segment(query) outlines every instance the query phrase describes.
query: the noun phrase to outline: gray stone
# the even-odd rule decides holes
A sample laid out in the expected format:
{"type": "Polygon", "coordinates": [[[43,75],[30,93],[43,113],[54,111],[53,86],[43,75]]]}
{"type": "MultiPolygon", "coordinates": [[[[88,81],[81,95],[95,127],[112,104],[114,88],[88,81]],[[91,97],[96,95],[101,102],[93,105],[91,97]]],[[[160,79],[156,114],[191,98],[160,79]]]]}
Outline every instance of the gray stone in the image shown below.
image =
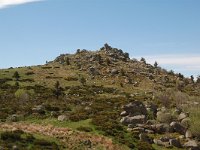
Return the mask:
{"type": "Polygon", "coordinates": [[[58,121],[64,121],[68,120],[68,117],[65,115],[61,115],[59,116],[58,117],[58,121]]]}
{"type": "Polygon", "coordinates": [[[189,128],[190,124],[190,120],[191,122],[190,118],[187,117],[187,118],[182,119],[181,124],[183,126],[186,128],[189,128]]]}
{"type": "Polygon", "coordinates": [[[16,114],[14,114],[10,116],[7,118],[7,121],[16,122],[20,120],[20,116],[16,114]]]}
{"type": "Polygon", "coordinates": [[[155,144],[159,146],[163,146],[169,148],[170,148],[170,146],[169,142],[163,142],[160,140],[155,139],[153,140],[154,144],[155,144]]]}
{"type": "Polygon", "coordinates": [[[120,116],[127,116],[129,114],[125,111],[121,112],[120,116]]]}
{"type": "Polygon", "coordinates": [[[193,140],[189,140],[188,142],[184,143],[184,147],[187,148],[191,148],[198,147],[198,145],[197,141],[193,140]]]}
{"type": "Polygon", "coordinates": [[[115,75],[119,73],[119,70],[115,69],[112,69],[111,71],[111,75],[115,75]]]}
{"type": "Polygon", "coordinates": [[[166,136],[165,137],[161,137],[160,140],[163,142],[169,142],[170,138],[166,136]]]}
{"type": "Polygon", "coordinates": [[[172,115],[169,113],[161,111],[158,111],[156,115],[157,115],[157,120],[161,123],[170,123],[172,120],[172,115]]]}
{"type": "Polygon", "coordinates": [[[37,105],[39,106],[34,106],[36,107],[32,108],[33,113],[44,114],[45,114],[45,107],[42,105],[37,105]]]}
{"type": "Polygon", "coordinates": [[[143,133],[139,134],[139,138],[141,142],[142,141],[152,144],[153,142],[153,140],[147,135],[148,134],[143,133]]]}
{"type": "Polygon", "coordinates": [[[189,115],[188,113],[181,112],[183,113],[180,113],[179,117],[178,115],[178,120],[180,121],[190,116],[189,115]]]}
{"type": "Polygon", "coordinates": [[[144,128],[138,127],[132,128],[132,131],[135,132],[141,133],[144,132],[144,128]]]}
{"type": "Polygon", "coordinates": [[[168,132],[173,132],[170,130],[172,130],[170,126],[169,125],[169,124],[162,123],[160,124],[156,124],[151,126],[153,130],[157,133],[161,133],[160,134],[168,132]]]}
{"type": "Polygon", "coordinates": [[[193,137],[191,131],[189,130],[187,130],[185,134],[185,137],[188,138],[192,138],[193,137]]]}
{"type": "Polygon", "coordinates": [[[134,101],[124,106],[123,105],[123,109],[131,116],[140,115],[147,115],[147,111],[146,108],[142,102],[138,101],[134,101]]]}
{"type": "Polygon", "coordinates": [[[186,128],[179,123],[177,122],[174,122],[170,123],[170,125],[175,132],[179,133],[184,135],[186,131],[186,128]]]}
{"type": "Polygon", "coordinates": [[[145,132],[149,134],[154,134],[154,131],[153,130],[145,129],[145,132]]]}
{"type": "Polygon", "coordinates": [[[138,124],[145,123],[146,119],[146,116],[142,115],[138,115],[136,116],[130,117],[128,116],[124,117],[119,121],[123,124],[126,125],[131,124],[135,125],[138,124]]]}
{"type": "Polygon", "coordinates": [[[179,140],[175,139],[170,139],[169,141],[170,145],[178,148],[182,148],[182,146],[179,140]]]}

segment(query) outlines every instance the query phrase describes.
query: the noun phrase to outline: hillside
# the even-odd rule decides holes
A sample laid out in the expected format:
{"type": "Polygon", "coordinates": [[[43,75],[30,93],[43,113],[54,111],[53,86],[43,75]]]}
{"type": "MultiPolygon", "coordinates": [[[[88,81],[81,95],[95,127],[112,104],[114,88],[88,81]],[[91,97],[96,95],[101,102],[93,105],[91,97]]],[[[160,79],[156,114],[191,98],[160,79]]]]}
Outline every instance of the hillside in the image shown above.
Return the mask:
{"type": "MultiPolygon", "coordinates": [[[[194,148],[199,149],[200,131],[198,127],[200,124],[200,111],[199,107],[200,97],[200,80],[194,81],[194,78],[186,78],[180,73],[176,73],[163,69],[156,64],[153,66],[147,63],[144,58],[139,61],[138,60],[129,58],[129,54],[106,44],[97,51],[79,50],[74,54],[62,54],[52,61],[48,62],[44,65],[14,68],[4,69],[0,70],[0,133],[17,129],[35,135],[53,138],[49,141],[57,141],[50,145],[50,149],[138,149],[142,150],[149,149],[183,149],[194,148]],[[187,146],[187,142],[193,142],[193,146],[187,146]],[[191,132],[192,136],[187,137],[188,132],[191,132]],[[32,129],[37,126],[39,129],[32,129]],[[185,118],[186,122],[182,123],[185,118]]],[[[1,135],[0,146],[9,149],[10,144],[20,148],[26,147],[14,141],[14,145],[9,142],[14,138],[9,138],[5,141],[1,135]]],[[[39,149],[48,149],[47,147],[36,147],[39,149]]],[[[34,149],[34,146],[29,146],[29,149],[34,149]]],[[[15,135],[15,132],[11,132],[11,136],[15,135]]],[[[33,141],[30,145],[34,145],[33,141]]]]}

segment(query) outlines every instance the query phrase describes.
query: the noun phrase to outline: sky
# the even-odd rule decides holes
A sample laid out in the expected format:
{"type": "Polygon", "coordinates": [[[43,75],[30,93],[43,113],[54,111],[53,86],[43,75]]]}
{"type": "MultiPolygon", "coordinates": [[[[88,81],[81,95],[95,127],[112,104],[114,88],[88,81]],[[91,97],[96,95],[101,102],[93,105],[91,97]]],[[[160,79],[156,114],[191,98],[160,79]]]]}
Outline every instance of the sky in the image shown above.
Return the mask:
{"type": "Polygon", "coordinates": [[[0,68],[35,65],[43,64],[47,61],[52,60],[59,55],[65,53],[73,53],[78,49],[99,50],[106,42],[113,47],[119,48],[129,53],[131,57],[139,59],[143,56],[148,63],[153,64],[156,60],[160,66],[170,70],[181,73],[187,76],[193,75],[196,76],[200,74],[200,0],[0,0],[0,68]]]}

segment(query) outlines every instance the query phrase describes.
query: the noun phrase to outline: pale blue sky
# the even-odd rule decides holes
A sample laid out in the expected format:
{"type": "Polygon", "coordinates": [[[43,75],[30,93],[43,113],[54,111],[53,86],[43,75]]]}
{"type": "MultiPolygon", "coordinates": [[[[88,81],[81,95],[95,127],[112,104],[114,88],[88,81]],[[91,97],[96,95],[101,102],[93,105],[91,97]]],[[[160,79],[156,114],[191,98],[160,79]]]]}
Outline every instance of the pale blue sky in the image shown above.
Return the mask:
{"type": "Polygon", "coordinates": [[[0,0],[0,61],[1,59],[0,68],[4,68],[14,66],[26,66],[31,65],[44,64],[46,60],[52,60],[61,53],[74,53],[78,48],[83,49],[96,50],[103,46],[104,43],[108,42],[111,46],[123,49],[124,51],[129,52],[131,56],[136,58],[145,57],[149,63],[153,63],[156,59],[159,64],[169,70],[172,69],[188,76],[192,74],[196,75],[200,73],[200,0],[47,0],[32,2],[36,0],[0,0]],[[14,3],[19,5],[9,5],[14,3]],[[31,3],[24,3],[29,1],[31,3]]]}

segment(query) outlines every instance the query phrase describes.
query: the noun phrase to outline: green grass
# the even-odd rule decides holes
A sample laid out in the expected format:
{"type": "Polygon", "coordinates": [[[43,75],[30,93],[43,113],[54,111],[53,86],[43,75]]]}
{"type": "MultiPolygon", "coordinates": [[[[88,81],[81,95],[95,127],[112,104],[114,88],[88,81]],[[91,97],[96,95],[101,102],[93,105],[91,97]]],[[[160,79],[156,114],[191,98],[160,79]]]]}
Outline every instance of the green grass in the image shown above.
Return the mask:
{"type": "Polygon", "coordinates": [[[58,119],[52,118],[44,119],[40,119],[32,117],[28,117],[30,118],[24,119],[26,120],[22,122],[25,122],[38,124],[47,125],[52,125],[56,127],[65,127],[70,128],[74,130],[77,130],[77,128],[82,127],[88,127],[92,129],[92,132],[90,132],[98,135],[101,134],[100,131],[95,130],[95,126],[91,123],[91,119],[83,120],[77,122],[67,121],[63,121],[63,122],[56,120],[58,119]]]}
{"type": "Polygon", "coordinates": [[[200,106],[195,106],[197,107],[192,107],[188,108],[188,110],[190,113],[190,121],[191,119],[190,125],[190,129],[193,135],[197,137],[199,140],[200,138],[200,127],[199,129],[200,125],[200,106]]]}

